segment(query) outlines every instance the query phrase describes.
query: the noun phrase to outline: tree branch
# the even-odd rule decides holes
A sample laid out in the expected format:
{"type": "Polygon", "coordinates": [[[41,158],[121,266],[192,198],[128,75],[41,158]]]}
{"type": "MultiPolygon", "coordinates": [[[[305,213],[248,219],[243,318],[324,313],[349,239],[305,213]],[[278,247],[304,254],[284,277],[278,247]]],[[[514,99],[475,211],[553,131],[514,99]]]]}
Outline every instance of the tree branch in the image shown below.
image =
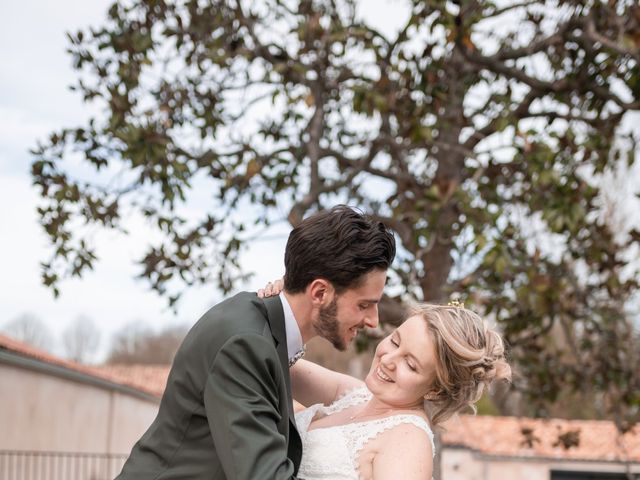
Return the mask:
{"type": "Polygon", "coordinates": [[[511,5],[501,8],[497,8],[491,12],[483,13],[483,18],[489,18],[496,17],[513,10],[520,8],[525,8],[529,6],[538,4],[540,0],[530,0],[528,1],[511,5]]]}
{"type": "Polygon", "coordinates": [[[547,37],[532,43],[525,47],[513,49],[507,49],[501,48],[497,54],[487,58],[492,61],[500,61],[511,60],[530,56],[544,50],[553,45],[562,42],[564,34],[571,28],[575,26],[576,21],[568,21],[558,27],[558,30],[553,34],[547,37]]]}
{"type": "MultiPolygon", "coordinates": [[[[504,118],[504,115],[498,115],[484,127],[470,136],[464,144],[464,147],[468,150],[473,150],[477,145],[481,141],[497,131],[499,122],[504,118]]],[[[535,99],[539,98],[540,92],[535,89],[531,89],[515,110],[509,115],[517,121],[527,117],[529,113],[529,108],[535,99]]]]}
{"type": "Polygon", "coordinates": [[[591,44],[596,43],[600,43],[605,47],[623,56],[629,56],[635,59],[640,65],[640,51],[625,48],[618,43],[600,34],[597,30],[594,19],[590,16],[586,21],[584,31],[585,35],[589,40],[591,44]]]}

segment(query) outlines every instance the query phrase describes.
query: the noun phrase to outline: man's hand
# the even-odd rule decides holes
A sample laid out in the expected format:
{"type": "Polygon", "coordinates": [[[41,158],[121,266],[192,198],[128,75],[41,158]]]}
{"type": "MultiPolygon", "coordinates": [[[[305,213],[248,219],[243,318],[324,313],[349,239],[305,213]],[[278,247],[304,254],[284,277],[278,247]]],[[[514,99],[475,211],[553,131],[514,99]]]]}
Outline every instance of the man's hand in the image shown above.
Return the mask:
{"type": "Polygon", "coordinates": [[[283,289],[284,285],[284,280],[281,278],[271,282],[267,283],[264,288],[258,290],[257,294],[259,298],[264,298],[278,295],[283,289]]]}

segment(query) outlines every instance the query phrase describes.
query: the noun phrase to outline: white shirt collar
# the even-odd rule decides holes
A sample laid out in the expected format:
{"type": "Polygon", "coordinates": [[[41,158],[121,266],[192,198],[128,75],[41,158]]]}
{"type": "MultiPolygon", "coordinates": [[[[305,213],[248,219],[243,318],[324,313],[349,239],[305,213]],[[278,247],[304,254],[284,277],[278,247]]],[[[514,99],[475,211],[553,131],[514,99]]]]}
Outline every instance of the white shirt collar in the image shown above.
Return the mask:
{"type": "Polygon", "coordinates": [[[287,340],[287,350],[289,361],[303,348],[303,342],[300,330],[292,309],[283,292],[279,292],[279,297],[281,300],[283,308],[285,321],[285,328],[287,340]]]}

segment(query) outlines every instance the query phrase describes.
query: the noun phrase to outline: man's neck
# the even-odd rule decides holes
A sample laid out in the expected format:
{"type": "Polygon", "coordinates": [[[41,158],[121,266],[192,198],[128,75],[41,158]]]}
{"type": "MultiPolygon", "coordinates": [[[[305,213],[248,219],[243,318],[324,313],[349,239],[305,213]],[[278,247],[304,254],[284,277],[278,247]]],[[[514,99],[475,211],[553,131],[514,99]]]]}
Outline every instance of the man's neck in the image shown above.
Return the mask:
{"type": "Polygon", "coordinates": [[[283,290],[283,292],[292,310],[299,328],[304,344],[305,344],[316,335],[312,323],[312,308],[311,306],[303,294],[293,294],[283,290]]]}

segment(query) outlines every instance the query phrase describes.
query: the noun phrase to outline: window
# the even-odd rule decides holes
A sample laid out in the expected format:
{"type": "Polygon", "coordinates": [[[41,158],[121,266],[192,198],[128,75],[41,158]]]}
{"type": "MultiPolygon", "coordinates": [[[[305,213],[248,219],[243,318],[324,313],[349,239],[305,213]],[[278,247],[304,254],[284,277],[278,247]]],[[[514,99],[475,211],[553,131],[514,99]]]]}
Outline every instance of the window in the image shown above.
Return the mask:
{"type": "MultiPolygon", "coordinates": [[[[629,480],[629,477],[624,473],[608,473],[600,472],[578,471],[551,471],[551,480],[629,480]]],[[[632,478],[635,479],[640,480],[640,474],[636,473],[637,474],[632,474],[632,478]]]]}

